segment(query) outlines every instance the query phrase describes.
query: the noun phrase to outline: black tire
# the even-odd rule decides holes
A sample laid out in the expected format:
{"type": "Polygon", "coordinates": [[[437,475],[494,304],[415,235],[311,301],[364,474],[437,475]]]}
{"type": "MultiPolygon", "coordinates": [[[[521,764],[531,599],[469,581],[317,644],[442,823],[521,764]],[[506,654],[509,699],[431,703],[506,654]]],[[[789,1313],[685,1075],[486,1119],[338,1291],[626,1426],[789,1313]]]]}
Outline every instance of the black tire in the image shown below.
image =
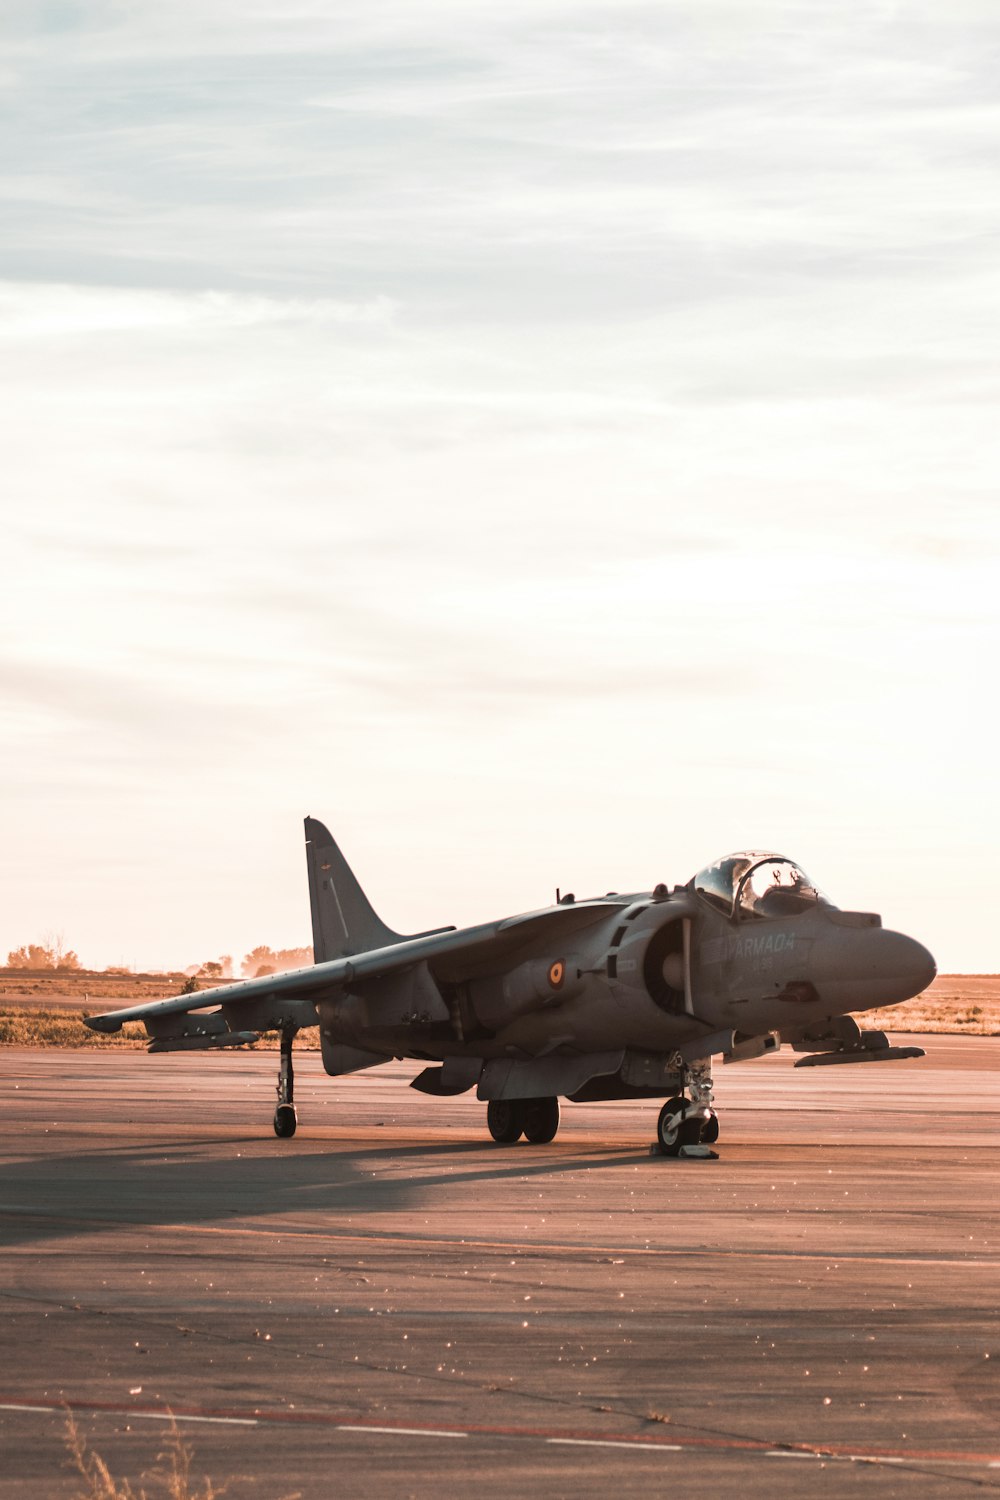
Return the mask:
{"type": "Polygon", "coordinates": [[[289,1138],[295,1134],[297,1123],[295,1106],[287,1104],[283,1104],[276,1107],[273,1123],[275,1135],[281,1138],[289,1138]]]}
{"type": "Polygon", "coordinates": [[[536,1144],[548,1144],[556,1137],[560,1121],[560,1107],[558,1098],[554,1096],[547,1096],[525,1101],[526,1105],[524,1116],[524,1135],[529,1142],[536,1144]]]}
{"type": "Polygon", "coordinates": [[[669,1156],[677,1156],[681,1144],[686,1143],[687,1121],[672,1130],[667,1128],[669,1118],[685,1107],[688,1101],[682,1096],[675,1096],[667,1101],[661,1109],[657,1123],[657,1138],[662,1154],[669,1156]]]}
{"type": "Polygon", "coordinates": [[[498,1144],[514,1144],[519,1140],[524,1130],[525,1118],[525,1106],[522,1100],[493,1100],[488,1102],[487,1117],[487,1126],[492,1137],[498,1144]]]}
{"type": "Polygon", "coordinates": [[[708,1121],[703,1124],[701,1132],[701,1143],[708,1144],[713,1144],[718,1141],[720,1129],[719,1124],[719,1120],[717,1114],[713,1111],[708,1121]]]}

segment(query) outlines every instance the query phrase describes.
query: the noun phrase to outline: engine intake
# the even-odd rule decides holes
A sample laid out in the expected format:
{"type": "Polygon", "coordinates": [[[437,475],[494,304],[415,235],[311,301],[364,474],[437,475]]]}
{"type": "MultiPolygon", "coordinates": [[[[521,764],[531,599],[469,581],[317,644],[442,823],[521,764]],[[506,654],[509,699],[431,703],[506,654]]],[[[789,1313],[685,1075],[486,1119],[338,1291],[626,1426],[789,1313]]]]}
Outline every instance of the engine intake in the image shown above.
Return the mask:
{"type": "Polygon", "coordinates": [[[656,1004],[671,1014],[681,1014],[686,1010],[684,944],[684,923],[682,918],[667,924],[654,933],[647,946],[643,962],[643,977],[647,990],[656,1004]]]}

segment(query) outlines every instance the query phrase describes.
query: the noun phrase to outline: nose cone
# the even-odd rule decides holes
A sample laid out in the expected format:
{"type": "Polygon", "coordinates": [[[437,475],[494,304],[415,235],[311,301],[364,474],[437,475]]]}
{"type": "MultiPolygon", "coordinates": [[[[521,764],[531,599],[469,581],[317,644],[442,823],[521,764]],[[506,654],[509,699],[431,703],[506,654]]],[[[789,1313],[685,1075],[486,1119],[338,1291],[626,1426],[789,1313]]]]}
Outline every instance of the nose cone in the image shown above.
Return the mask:
{"type": "Polygon", "coordinates": [[[922,992],[936,976],[936,966],[933,957],[923,945],[903,934],[878,928],[833,934],[816,944],[813,953],[814,983],[822,999],[829,999],[857,1010],[900,1003],[922,992]]]}
{"type": "Polygon", "coordinates": [[[883,943],[877,959],[878,982],[896,990],[894,1001],[882,1001],[886,1003],[900,1002],[919,994],[931,984],[937,973],[935,959],[922,944],[903,934],[892,932],[880,932],[883,943]]]}

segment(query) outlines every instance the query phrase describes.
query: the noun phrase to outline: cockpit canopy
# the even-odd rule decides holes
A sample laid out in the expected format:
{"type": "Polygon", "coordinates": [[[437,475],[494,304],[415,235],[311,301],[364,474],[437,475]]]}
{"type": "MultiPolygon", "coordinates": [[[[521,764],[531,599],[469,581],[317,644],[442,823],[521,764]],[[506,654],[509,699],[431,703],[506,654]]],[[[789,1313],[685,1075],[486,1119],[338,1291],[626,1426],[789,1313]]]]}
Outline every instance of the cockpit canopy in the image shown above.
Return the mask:
{"type": "Polygon", "coordinates": [[[761,851],[744,851],[720,859],[694,876],[688,887],[726,916],[741,919],[764,917],[769,918],[796,915],[819,904],[830,906],[830,902],[799,867],[782,855],[761,851]]]}

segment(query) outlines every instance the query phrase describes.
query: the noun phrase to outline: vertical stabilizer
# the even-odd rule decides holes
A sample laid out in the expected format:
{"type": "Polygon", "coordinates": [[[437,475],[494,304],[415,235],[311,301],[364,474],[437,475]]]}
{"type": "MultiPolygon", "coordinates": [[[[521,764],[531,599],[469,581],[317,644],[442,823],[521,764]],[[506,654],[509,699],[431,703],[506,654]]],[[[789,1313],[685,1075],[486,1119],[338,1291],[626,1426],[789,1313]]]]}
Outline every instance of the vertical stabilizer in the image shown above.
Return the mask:
{"type": "Polygon", "coordinates": [[[308,816],[305,820],[305,835],[313,934],[314,960],[318,963],[379,947],[389,946],[401,941],[401,936],[386,926],[376,914],[335,841],[325,825],[308,816]]]}

